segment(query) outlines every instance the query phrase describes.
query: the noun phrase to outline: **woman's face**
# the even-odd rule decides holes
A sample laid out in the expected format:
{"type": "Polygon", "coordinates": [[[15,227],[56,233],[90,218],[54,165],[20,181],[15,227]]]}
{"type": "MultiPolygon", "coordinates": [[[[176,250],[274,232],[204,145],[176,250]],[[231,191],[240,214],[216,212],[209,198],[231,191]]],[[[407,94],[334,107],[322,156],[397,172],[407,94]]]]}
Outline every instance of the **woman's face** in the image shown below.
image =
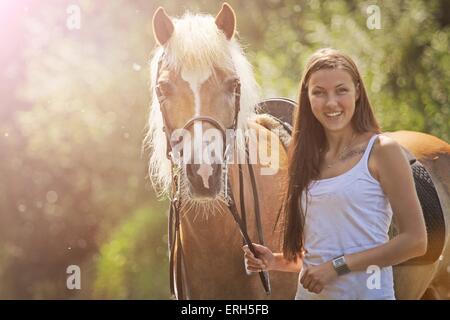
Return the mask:
{"type": "Polygon", "coordinates": [[[322,125],[325,130],[335,132],[342,131],[351,125],[351,120],[355,110],[355,103],[359,96],[359,88],[356,88],[350,74],[346,71],[339,69],[324,69],[314,72],[310,77],[308,85],[308,94],[313,114],[322,125]]]}

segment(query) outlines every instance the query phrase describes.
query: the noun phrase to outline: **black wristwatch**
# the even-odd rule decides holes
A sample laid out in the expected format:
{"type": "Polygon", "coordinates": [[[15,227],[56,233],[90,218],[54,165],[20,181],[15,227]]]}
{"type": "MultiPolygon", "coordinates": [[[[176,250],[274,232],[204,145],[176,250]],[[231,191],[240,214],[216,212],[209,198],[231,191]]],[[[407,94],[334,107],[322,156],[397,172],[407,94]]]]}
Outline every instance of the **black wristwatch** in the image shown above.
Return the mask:
{"type": "Polygon", "coordinates": [[[351,272],[346,263],[344,256],[343,255],[338,257],[337,257],[332,260],[332,264],[335,270],[339,276],[346,274],[351,272]]]}

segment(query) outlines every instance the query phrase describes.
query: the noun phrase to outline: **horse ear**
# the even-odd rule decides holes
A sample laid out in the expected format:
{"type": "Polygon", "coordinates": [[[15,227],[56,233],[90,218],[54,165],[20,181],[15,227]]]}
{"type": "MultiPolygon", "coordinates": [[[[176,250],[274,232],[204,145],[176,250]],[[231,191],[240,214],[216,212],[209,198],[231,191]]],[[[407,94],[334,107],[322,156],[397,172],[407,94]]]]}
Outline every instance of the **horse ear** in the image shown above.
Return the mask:
{"type": "Polygon", "coordinates": [[[224,32],[227,39],[230,40],[233,36],[235,32],[236,20],[235,12],[229,4],[225,2],[225,4],[224,2],[220,11],[216,17],[215,22],[218,28],[224,32]]]}
{"type": "Polygon", "coordinates": [[[174,30],[174,26],[170,18],[162,7],[159,7],[154,14],[152,23],[153,25],[153,31],[155,39],[161,46],[165,44],[169,39],[172,35],[174,30]]]}

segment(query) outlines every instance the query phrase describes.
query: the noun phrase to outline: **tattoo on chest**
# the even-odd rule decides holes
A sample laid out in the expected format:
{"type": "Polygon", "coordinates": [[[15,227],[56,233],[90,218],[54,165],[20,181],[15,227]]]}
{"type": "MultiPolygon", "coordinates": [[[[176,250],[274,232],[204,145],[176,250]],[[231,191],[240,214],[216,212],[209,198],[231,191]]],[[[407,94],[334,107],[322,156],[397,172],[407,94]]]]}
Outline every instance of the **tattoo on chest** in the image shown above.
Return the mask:
{"type": "Polygon", "coordinates": [[[343,162],[357,155],[363,154],[365,152],[365,148],[359,148],[350,151],[342,156],[339,160],[341,161],[339,162],[343,162]]]}

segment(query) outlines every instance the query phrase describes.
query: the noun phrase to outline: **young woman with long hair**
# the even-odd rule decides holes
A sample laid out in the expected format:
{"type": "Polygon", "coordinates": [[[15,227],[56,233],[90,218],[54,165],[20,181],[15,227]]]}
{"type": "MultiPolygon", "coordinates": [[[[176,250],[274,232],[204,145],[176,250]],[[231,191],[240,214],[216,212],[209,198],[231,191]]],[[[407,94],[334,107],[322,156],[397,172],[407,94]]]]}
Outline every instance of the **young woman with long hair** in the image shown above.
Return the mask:
{"type": "Polygon", "coordinates": [[[392,266],[425,253],[427,244],[426,229],[409,164],[400,147],[395,141],[382,134],[373,112],[361,77],[356,65],[350,57],[334,49],[321,49],[311,56],[300,82],[299,107],[294,116],[294,129],[289,151],[288,184],[285,200],[281,211],[284,225],[283,253],[274,253],[267,247],[255,245],[259,258],[255,258],[245,245],[244,249],[247,269],[252,272],[270,270],[300,273],[296,299],[395,299],[392,266]],[[393,214],[398,225],[398,235],[389,240],[388,232],[393,214]]]}

